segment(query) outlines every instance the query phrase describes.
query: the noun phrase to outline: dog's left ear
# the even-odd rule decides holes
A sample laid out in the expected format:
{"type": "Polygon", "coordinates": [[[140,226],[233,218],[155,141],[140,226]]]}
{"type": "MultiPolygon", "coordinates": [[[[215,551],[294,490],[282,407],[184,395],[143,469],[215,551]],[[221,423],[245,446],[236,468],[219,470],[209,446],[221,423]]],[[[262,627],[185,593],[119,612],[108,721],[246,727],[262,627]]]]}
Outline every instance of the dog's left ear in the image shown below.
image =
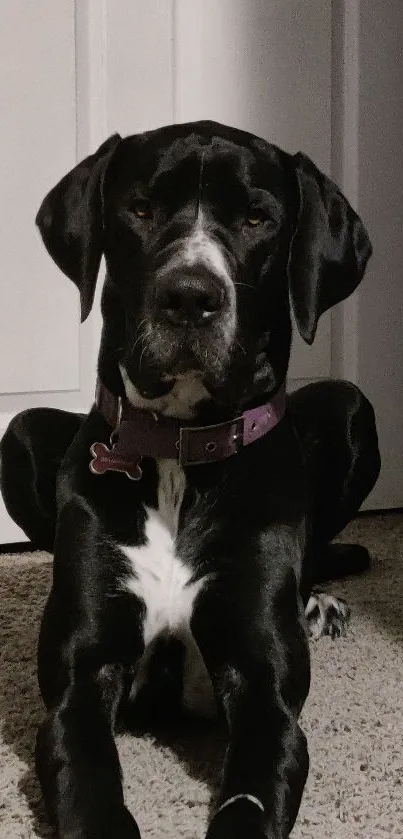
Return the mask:
{"type": "Polygon", "coordinates": [[[105,141],[95,153],[84,160],[66,175],[48,194],[43,201],[36,217],[36,221],[46,248],[57,265],[75,284],[79,288],[81,305],[81,320],[84,321],[91,311],[103,248],[102,193],[103,178],[111,155],[122,139],[116,134],[105,141]]]}
{"type": "Polygon", "coordinates": [[[322,313],[351,294],[362,279],[367,262],[372,252],[371,243],[363,224],[346,199],[332,181],[317,169],[310,159],[299,152],[292,158],[299,189],[299,209],[295,232],[292,240],[288,265],[290,294],[296,322],[301,335],[308,344],[313,344],[318,320],[322,313]]]}

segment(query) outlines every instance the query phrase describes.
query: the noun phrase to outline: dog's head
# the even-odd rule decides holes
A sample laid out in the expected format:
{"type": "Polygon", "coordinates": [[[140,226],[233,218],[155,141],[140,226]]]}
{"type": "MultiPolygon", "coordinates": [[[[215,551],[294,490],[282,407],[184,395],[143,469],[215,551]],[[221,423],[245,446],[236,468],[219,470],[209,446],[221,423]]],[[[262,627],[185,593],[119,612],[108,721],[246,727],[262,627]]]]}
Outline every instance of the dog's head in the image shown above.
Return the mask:
{"type": "Polygon", "coordinates": [[[320,315],[353,291],[362,278],[372,248],[363,224],[335,185],[303,154],[291,156],[252,135],[214,123],[204,122],[169,127],[122,139],[117,134],[106,141],[97,152],[73,169],[44,199],[36,220],[49,253],[80,291],[82,320],[91,310],[101,257],[105,255],[107,274],[103,295],[104,326],[99,365],[102,379],[117,392],[122,389],[122,375],[131,400],[159,399],[173,390],[179,381],[193,376],[194,393],[215,398],[223,404],[239,406],[257,395],[274,391],[285,378],[290,356],[290,298],[298,328],[306,342],[312,343],[320,315]]]}

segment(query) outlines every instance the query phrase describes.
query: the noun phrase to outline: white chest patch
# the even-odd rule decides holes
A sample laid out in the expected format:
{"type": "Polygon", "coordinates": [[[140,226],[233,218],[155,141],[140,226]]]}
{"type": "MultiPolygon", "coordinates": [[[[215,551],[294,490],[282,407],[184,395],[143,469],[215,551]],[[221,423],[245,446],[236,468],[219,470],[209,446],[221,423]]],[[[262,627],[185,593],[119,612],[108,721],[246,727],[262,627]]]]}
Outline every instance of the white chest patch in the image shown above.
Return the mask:
{"type": "Polygon", "coordinates": [[[216,712],[216,708],[212,686],[201,655],[191,633],[190,622],[195,600],[204,584],[204,580],[192,581],[192,572],[176,554],[176,539],[179,515],[186,484],[185,476],[182,468],[172,460],[162,460],[158,462],[159,475],[158,498],[158,510],[147,509],[146,544],[139,547],[122,546],[121,550],[129,559],[132,571],[126,583],[128,589],[143,601],[146,611],[143,627],[145,650],[142,660],[139,664],[134,691],[139,690],[146,679],[147,664],[152,654],[153,644],[160,637],[176,637],[186,645],[186,656],[184,668],[184,681],[183,704],[190,711],[210,716],[216,712]]]}

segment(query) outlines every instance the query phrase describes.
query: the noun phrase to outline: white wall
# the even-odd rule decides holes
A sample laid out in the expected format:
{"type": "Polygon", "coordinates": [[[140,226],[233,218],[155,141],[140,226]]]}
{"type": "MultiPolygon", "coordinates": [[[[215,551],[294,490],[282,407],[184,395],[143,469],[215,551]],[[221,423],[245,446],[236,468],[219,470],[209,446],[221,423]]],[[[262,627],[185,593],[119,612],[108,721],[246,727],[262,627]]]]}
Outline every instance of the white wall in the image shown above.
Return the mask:
{"type": "Polygon", "coordinates": [[[374,405],[380,441],[382,469],[377,485],[366,505],[370,508],[403,507],[403,274],[401,257],[403,222],[403,5],[397,0],[385,3],[380,0],[334,0],[333,63],[333,172],[340,185],[364,219],[372,240],[374,252],[364,279],[355,295],[338,309],[333,318],[332,370],[334,375],[349,378],[360,386],[374,405]]]}

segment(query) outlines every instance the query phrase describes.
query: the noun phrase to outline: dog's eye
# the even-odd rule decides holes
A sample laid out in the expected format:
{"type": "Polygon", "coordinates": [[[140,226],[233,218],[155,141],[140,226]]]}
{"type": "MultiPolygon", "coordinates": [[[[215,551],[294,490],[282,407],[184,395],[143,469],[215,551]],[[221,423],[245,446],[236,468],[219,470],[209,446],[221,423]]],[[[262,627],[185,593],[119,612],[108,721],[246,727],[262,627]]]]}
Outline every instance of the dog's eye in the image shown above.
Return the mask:
{"type": "Polygon", "coordinates": [[[135,216],[140,219],[148,220],[153,218],[153,213],[151,205],[147,200],[142,200],[138,199],[134,204],[132,208],[132,211],[135,216]]]}
{"type": "Polygon", "coordinates": [[[246,219],[246,225],[250,227],[256,227],[262,224],[267,220],[268,216],[266,212],[263,208],[251,208],[246,219]]]}

